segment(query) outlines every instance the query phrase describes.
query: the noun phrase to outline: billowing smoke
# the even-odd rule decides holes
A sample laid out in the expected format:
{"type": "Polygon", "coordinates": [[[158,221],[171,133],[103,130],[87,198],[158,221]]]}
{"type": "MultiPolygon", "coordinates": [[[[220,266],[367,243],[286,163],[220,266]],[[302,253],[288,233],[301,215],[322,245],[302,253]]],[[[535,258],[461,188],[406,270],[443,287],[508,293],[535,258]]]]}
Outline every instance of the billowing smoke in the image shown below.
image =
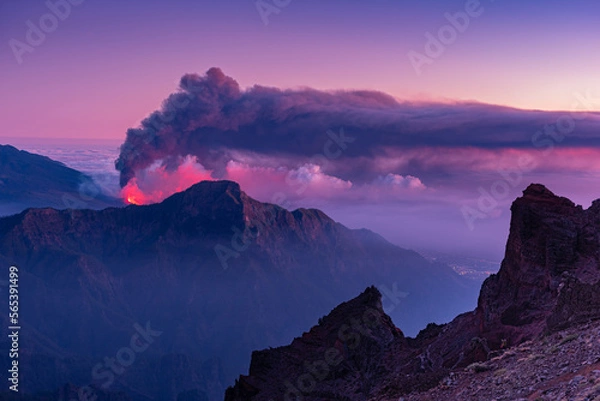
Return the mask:
{"type": "Polygon", "coordinates": [[[174,171],[167,171],[166,166],[159,163],[154,164],[148,168],[142,170],[125,185],[122,192],[127,203],[139,205],[159,202],[174,193],[182,191],[194,184],[201,181],[212,179],[211,172],[204,170],[195,157],[189,157],[184,158],[180,165],[174,171]]]}
{"type": "Polygon", "coordinates": [[[120,172],[120,184],[131,203],[153,203],[202,179],[235,178],[289,182],[290,176],[306,181],[306,187],[323,192],[329,187],[343,192],[364,185],[392,185],[406,190],[421,190],[434,181],[447,179],[451,170],[476,170],[481,165],[491,164],[490,159],[512,163],[511,154],[504,151],[536,149],[567,144],[574,147],[597,146],[599,142],[598,119],[586,120],[565,117],[565,113],[525,111],[473,103],[453,104],[402,103],[383,93],[369,91],[318,92],[312,89],[291,90],[255,86],[243,90],[234,79],[213,67],[203,76],[193,74],[182,76],[178,91],[165,100],[160,110],[154,112],[141,123],[141,127],[129,129],[115,168],[120,172]],[[560,130],[546,131],[544,127],[563,123],[562,129],[568,132],[569,124],[577,122],[577,128],[566,133],[560,130]]]}

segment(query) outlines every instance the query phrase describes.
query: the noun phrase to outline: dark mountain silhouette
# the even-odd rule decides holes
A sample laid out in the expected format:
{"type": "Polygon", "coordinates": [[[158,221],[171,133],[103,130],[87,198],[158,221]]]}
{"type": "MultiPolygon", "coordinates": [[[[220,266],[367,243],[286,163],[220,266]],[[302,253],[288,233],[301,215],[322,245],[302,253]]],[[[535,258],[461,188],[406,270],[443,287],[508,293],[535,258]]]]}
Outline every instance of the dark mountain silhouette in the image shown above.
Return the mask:
{"type": "Polygon", "coordinates": [[[382,284],[386,304],[397,324],[415,331],[431,321],[443,322],[474,305],[476,289],[446,266],[430,263],[415,252],[401,249],[368,230],[349,230],[317,210],[288,211],[275,205],[261,203],[248,197],[235,182],[202,182],[155,205],[91,210],[32,209],[0,220],[0,265],[20,268],[21,306],[23,331],[21,363],[29,369],[21,385],[24,392],[52,391],[66,384],[100,386],[102,391],[122,392],[135,401],[153,398],[163,400],[222,399],[225,385],[248,366],[251,350],[289,342],[294,335],[340,302],[372,284],[382,284]],[[126,369],[108,369],[110,358],[122,361],[127,352],[136,358],[126,369]],[[153,341],[140,353],[121,350],[138,348],[142,331],[153,341]]]}
{"type": "Polygon", "coordinates": [[[0,145],[0,215],[8,215],[20,212],[31,207],[51,207],[59,209],[78,208],[84,208],[99,209],[122,204],[119,200],[106,196],[94,182],[92,178],[47,157],[26,152],[7,145],[0,145]]]}
{"type": "MultiPolygon", "coordinates": [[[[501,355],[506,349],[530,341],[541,349],[544,341],[541,336],[582,325],[587,331],[589,322],[600,318],[600,199],[586,210],[565,198],[558,197],[542,185],[534,184],[525,189],[523,197],[513,202],[511,227],[504,260],[499,273],[488,278],[482,286],[477,309],[459,316],[449,324],[427,326],[415,339],[406,337],[391,322],[383,310],[379,290],[370,287],[358,297],[336,308],[316,326],[287,346],[253,353],[249,375],[241,377],[226,393],[226,401],[311,400],[337,399],[350,400],[391,400],[434,387],[452,372],[459,372],[469,366],[476,370],[492,369],[486,365],[471,365],[501,355]]],[[[476,389],[462,389],[461,396],[455,398],[461,389],[451,389],[449,399],[479,399],[476,389]]],[[[519,399],[535,399],[523,397],[528,390],[520,388],[519,399]]],[[[517,391],[511,390],[512,397],[497,399],[516,399],[517,391]]],[[[443,383],[436,391],[437,396],[444,392],[443,383]]],[[[498,372],[498,380],[506,373],[498,372]]],[[[565,394],[566,388],[555,392],[565,394]]],[[[529,393],[534,394],[533,386],[529,393]]]]}

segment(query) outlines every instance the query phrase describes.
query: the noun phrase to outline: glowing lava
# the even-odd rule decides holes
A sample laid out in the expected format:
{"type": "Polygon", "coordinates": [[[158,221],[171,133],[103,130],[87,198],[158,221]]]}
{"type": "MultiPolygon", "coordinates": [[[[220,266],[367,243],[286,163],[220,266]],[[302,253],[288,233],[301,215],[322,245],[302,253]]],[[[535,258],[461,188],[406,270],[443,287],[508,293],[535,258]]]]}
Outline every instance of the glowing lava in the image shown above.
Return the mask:
{"type": "Polygon", "coordinates": [[[138,171],[135,177],[129,181],[127,185],[121,190],[121,195],[126,203],[136,205],[143,205],[153,203],[157,203],[174,194],[185,190],[196,183],[206,180],[213,180],[212,176],[210,171],[205,170],[203,166],[197,162],[196,158],[187,156],[182,162],[177,169],[173,171],[169,171],[162,165],[156,164],[144,170],[138,171]]]}
{"type": "Polygon", "coordinates": [[[139,187],[137,182],[137,178],[133,178],[121,191],[122,196],[126,203],[136,205],[141,205],[147,203],[148,199],[144,193],[139,187]]]}
{"type": "Polygon", "coordinates": [[[130,196],[127,197],[126,202],[130,204],[136,205],[140,205],[140,203],[134,198],[135,197],[130,195],[130,196]]]}

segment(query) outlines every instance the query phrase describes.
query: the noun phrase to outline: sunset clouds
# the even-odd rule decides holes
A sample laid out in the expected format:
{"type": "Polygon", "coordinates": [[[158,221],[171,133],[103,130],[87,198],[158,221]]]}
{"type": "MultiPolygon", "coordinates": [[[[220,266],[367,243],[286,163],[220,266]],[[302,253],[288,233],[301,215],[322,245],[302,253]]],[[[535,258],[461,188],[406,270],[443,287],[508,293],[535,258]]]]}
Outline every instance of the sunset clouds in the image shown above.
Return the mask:
{"type": "Polygon", "coordinates": [[[487,230],[490,223],[507,224],[506,214],[511,201],[531,182],[540,182],[584,205],[599,196],[600,54],[593,46],[599,36],[600,3],[587,0],[563,0],[548,2],[447,0],[354,2],[309,0],[286,2],[250,1],[204,2],[184,0],[84,2],[59,12],[50,10],[44,1],[25,0],[1,3],[3,53],[0,97],[3,137],[117,139],[122,145],[117,163],[120,184],[112,167],[92,156],[94,170],[112,169],[95,175],[107,188],[133,203],[152,203],[203,179],[234,179],[253,197],[288,207],[319,207],[345,224],[368,227],[405,246],[433,242],[432,229],[452,248],[478,249],[485,232],[503,242],[506,226],[487,230]],[[46,26],[45,39],[30,45],[28,38],[51,11],[61,21],[56,27],[46,26]],[[14,55],[15,40],[33,48],[33,52],[14,55]],[[462,211],[472,207],[478,218],[471,226],[462,211]],[[483,194],[492,206],[479,208],[483,194]]]}
{"type": "Polygon", "coordinates": [[[133,188],[138,192],[134,199],[137,203],[155,202],[202,179],[230,179],[238,182],[251,194],[267,201],[273,193],[283,193],[290,199],[373,199],[388,200],[406,197],[446,188],[466,190],[486,177],[503,177],[535,173],[600,172],[600,152],[596,147],[600,142],[600,116],[594,113],[525,111],[475,103],[402,103],[383,93],[363,91],[324,92],[311,89],[285,90],[260,86],[242,89],[236,81],[217,68],[212,68],[204,75],[187,74],[181,80],[180,89],[165,100],[161,109],[150,114],[139,127],[130,129],[116,164],[127,199],[133,188]]]}

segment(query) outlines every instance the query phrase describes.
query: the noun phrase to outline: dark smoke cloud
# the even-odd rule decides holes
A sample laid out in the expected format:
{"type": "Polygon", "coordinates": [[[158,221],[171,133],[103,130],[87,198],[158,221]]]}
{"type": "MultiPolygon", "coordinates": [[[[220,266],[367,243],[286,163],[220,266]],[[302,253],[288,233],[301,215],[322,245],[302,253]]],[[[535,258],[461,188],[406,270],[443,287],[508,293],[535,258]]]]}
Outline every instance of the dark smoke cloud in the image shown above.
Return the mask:
{"type": "MultiPolygon", "coordinates": [[[[368,181],[381,174],[372,161],[389,152],[400,154],[422,148],[478,148],[485,150],[508,148],[534,148],[533,138],[543,127],[568,117],[570,113],[529,111],[472,103],[443,104],[401,103],[383,93],[367,91],[324,92],[311,89],[287,90],[257,86],[245,90],[218,68],[212,68],[203,76],[188,74],[181,78],[179,90],[167,98],[161,108],[146,118],[138,128],[129,129],[116,164],[122,188],[140,171],[159,162],[169,171],[174,171],[188,155],[196,156],[200,163],[220,176],[234,153],[279,159],[293,168],[305,163],[316,154],[322,154],[328,131],[337,132],[341,129],[356,141],[345,150],[343,159],[334,160],[323,168],[325,172],[346,179],[368,181]]],[[[577,121],[577,128],[566,140],[553,138],[550,132],[537,137],[539,144],[545,139],[559,145],[567,143],[570,147],[600,145],[599,119],[597,115],[590,119],[577,121]]]]}

